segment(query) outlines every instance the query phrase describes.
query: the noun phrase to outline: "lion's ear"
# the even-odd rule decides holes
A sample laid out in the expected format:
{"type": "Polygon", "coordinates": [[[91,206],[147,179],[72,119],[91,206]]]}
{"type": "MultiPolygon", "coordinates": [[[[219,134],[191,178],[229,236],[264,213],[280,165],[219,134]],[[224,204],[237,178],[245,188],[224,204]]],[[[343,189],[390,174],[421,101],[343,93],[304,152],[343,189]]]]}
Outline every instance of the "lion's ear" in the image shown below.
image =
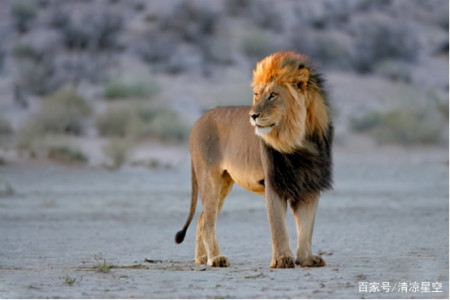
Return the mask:
{"type": "Polygon", "coordinates": [[[300,66],[299,64],[297,75],[297,88],[302,90],[304,92],[306,89],[310,74],[309,70],[301,64],[300,66]]]}

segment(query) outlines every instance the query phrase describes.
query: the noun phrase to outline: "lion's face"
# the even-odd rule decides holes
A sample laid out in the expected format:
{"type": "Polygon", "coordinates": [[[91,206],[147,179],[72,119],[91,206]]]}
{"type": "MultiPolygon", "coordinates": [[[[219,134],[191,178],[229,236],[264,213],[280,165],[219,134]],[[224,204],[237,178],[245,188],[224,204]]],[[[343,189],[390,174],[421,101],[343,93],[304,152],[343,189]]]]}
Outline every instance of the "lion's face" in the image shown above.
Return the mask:
{"type": "Polygon", "coordinates": [[[263,139],[265,143],[280,152],[285,153],[292,153],[301,147],[305,147],[304,140],[306,135],[324,132],[328,125],[327,111],[322,98],[320,85],[317,81],[318,75],[306,57],[291,51],[276,53],[265,58],[258,63],[253,73],[253,80],[252,85],[254,89],[253,105],[250,111],[250,122],[255,128],[255,133],[263,139]]]}
{"type": "Polygon", "coordinates": [[[283,125],[284,118],[289,112],[290,107],[289,103],[291,99],[289,99],[290,95],[286,88],[275,83],[269,83],[271,84],[256,86],[254,89],[253,105],[250,112],[250,119],[251,125],[255,127],[255,133],[260,136],[263,137],[270,133],[278,127],[283,125]]]}

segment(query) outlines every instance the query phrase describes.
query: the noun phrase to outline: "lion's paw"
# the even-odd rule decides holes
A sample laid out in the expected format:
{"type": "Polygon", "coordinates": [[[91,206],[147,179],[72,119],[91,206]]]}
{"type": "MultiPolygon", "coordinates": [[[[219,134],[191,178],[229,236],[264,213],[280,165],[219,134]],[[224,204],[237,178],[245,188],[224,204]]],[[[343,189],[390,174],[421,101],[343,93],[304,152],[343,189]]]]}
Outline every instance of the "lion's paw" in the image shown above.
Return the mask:
{"type": "Polygon", "coordinates": [[[295,268],[294,258],[291,256],[279,256],[279,257],[272,259],[272,261],[270,267],[271,268],[295,268]]]}
{"type": "Polygon", "coordinates": [[[302,267],[322,267],[326,265],[325,261],[319,256],[311,256],[301,261],[297,258],[296,263],[302,267]]]}
{"type": "Polygon", "coordinates": [[[207,264],[212,267],[227,267],[230,265],[227,257],[219,255],[219,256],[214,257],[209,260],[207,264]]]}
{"type": "Polygon", "coordinates": [[[198,265],[203,265],[207,263],[207,256],[205,255],[198,257],[195,258],[195,263],[198,265]]]}

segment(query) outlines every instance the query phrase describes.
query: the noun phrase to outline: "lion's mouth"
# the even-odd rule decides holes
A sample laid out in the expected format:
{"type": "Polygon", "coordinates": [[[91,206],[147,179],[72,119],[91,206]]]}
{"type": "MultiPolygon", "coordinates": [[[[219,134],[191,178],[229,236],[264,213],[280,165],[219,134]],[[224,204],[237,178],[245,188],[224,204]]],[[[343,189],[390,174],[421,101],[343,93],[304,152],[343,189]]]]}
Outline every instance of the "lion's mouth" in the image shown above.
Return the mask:
{"type": "Polygon", "coordinates": [[[255,134],[262,137],[263,136],[264,136],[271,132],[273,128],[278,124],[274,123],[272,124],[267,126],[263,126],[261,125],[255,124],[255,134]]]}
{"type": "Polygon", "coordinates": [[[255,126],[259,128],[272,128],[277,124],[275,123],[272,124],[268,126],[264,126],[256,124],[255,126]]]}

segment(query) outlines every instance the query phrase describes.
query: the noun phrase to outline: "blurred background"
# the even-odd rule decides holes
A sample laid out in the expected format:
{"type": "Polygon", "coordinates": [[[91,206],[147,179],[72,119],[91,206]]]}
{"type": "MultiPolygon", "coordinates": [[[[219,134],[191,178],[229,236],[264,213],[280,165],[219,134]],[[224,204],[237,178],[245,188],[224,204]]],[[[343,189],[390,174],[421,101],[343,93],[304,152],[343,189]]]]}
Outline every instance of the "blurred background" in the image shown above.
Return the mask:
{"type": "Polygon", "coordinates": [[[319,0],[309,1],[229,0],[225,1],[191,0],[152,1],[136,0],[20,0],[0,2],[0,165],[34,160],[67,164],[101,166],[114,169],[124,166],[172,167],[189,162],[187,140],[192,123],[205,111],[217,105],[251,105],[251,73],[256,62],[272,52],[290,49],[308,54],[325,76],[336,129],[336,144],[338,148],[361,147],[368,149],[392,145],[410,149],[426,146],[448,150],[449,72],[449,4],[447,0],[319,0]]]}

